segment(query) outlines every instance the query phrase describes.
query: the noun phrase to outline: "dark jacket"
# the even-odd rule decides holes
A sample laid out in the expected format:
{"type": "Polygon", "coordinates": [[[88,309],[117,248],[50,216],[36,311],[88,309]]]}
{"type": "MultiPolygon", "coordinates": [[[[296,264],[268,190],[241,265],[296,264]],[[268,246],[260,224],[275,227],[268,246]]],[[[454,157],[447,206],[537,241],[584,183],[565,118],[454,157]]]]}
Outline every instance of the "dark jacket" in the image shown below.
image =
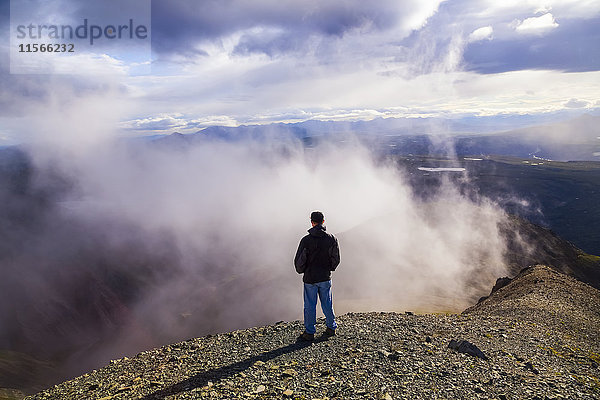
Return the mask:
{"type": "Polygon", "coordinates": [[[321,225],[317,225],[308,230],[309,234],[302,238],[299,245],[294,261],[296,271],[300,274],[304,273],[303,282],[308,283],[315,283],[327,281],[331,279],[331,271],[334,271],[340,263],[340,253],[337,239],[331,234],[327,233],[325,227],[321,225]]]}

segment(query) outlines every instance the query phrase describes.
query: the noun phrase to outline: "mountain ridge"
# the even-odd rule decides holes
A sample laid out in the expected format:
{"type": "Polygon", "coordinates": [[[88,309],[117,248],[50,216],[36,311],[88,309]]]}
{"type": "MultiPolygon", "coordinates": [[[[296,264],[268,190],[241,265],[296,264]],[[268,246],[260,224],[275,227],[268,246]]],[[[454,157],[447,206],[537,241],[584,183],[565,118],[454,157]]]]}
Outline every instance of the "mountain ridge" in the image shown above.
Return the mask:
{"type": "MultiPolygon", "coordinates": [[[[293,338],[303,330],[300,321],[287,322],[193,339],[140,353],[134,357],[111,361],[110,365],[26,398],[31,400],[57,398],[65,399],[92,398],[113,399],[220,398],[307,398],[356,399],[437,398],[441,395],[454,398],[570,398],[593,399],[600,391],[598,367],[600,362],[600,291],[548,267],[537,265],[522,270],[508,285],[493,293],[487,300],[458,314],[451,315],[380,313],[348,314],[341,316],[337,336],[328,340],[321,338],[312,343],[297,343],[293,338]],[[484,353],[486,360],[459,353],[447,347],[452,339],[468,340],[484,353]]],[[[317,330],[325,329],[321,320],[317,330]]]]}
{"type": "Polygon", "coordinates": [[[447,154],[449,146],[455,148],[451,153],[459,156],[478,155],[500,155],[520,157],[549,159],[561,161],[600,161],[600,116],[589,114],[583,114],[573,118],[542,123],[538,121],[526,121],[505,129],[500,125],[490,125],[472,120],[463,121],[450,119],[428,118],[377,118],[367,121],[327,121],[311,120],[293,123],[274,123],[263,125],[250,125],[228,126],[212,125],[193,133],[182,134],[177,132],[157,138],[152,136],[151,142],[168,146],[176,143],[176,147],[181,148],[207,140],[237,141],[242,140],[299,140],[309,144],[316,140],[344,141],[353,136],[370,146],[392,147],[393,154],[447,154]],[[439,146],[440,142],[447,142],[445,146],[439,146]]]}

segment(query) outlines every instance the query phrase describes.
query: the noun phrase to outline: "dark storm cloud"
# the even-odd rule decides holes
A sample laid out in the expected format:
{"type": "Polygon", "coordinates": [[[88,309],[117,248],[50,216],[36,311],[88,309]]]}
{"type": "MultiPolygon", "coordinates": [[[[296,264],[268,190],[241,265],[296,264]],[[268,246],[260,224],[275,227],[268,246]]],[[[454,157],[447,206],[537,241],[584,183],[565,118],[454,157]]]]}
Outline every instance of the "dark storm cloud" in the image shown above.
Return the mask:
{"type": "MultiPolygon", "coordinates": [[[[0,33],[4,39],[9,38],[10,11],[10,4],[9,0],[0,0],[0,33]]],[[[3,63],[8,60],[8,52],[3,50],[0,54],[0,59],[3,63]]],[[[5,46],[9,43],[4,43],[5,46]]]]}
{"type": "Polygon", "coordinates": [[[306,38],[305,36],[299,36],[290,32],[271,34],[267,33],[252,35],[245,34],[241,37],[239,42],[235,47],[233,53],[237,55],[247,55],[253,53],[263,53],[271,57],[273,57],[279,54],[293,52],[301,49],[304,47],[306,38]]]}
{"type": "Polygon", "coordinates": [[[263,37],[264,32],[246,33],[236,50],[239,53],[263,52],[271,55],[296,49],[313,35],[324,36],[342,36],[347,32],[357,28],[367,27],[377,29],[383,29],[393,26],[399,17],[401,7],[395,1],[382,1],[375,4],[363,2],[357,0],[325,2],[307,1],[303,2],[287,1],[259,1],[247,2],[238,0],[193,2],[188,0],[176,0],[172,1],[153,1],[152,9],[153,49],[160,53],[169,53],[190,54],[199,50],[195,46],[207,40],[215,40],[232,33],[252,28],[271,28],[272,32],[263,37]]]}
{"type": "Polygon", "coordinates": [[[559,26],[551,32],[543,36],[520,35],[509,39],[497,39],[489,41],[481,41],[472,43],[467,46],[464,53],[464,61],[467,69],[478,73],[489,74],[528,69],[546,69],[573,72],[595,71],[600,70],[600,18],[582,19],[559,20],[559,26]]]}

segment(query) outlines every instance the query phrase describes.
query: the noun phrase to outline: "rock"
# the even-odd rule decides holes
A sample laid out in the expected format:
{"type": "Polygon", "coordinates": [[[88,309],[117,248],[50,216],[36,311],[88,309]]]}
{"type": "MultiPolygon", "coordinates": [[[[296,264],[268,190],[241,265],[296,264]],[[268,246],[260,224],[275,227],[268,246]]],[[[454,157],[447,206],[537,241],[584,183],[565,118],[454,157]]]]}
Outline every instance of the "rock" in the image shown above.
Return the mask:
{"type": "Polygon", "coordinates": [[[282,371],[282,375],[286,377],[294,377],[298,375],[298,373],[296,370],[289,368],[291,369],[284,369],[286,370],[282,371]]]}
{"type": "Polygon", "coordinates": [[[393,361],[395,361],[399,359],[400,357],[400,353],[396,351],[393,352],[393,353],[382,349],[380,349],[379,351],[378,349],[378,354],[393,361]]]}
{"type": "Polygon", "coordinates": [[[413,316],[414,314],[415,313],[411,311],[407,311],[406,310],[405,315],[409,316],[413,316]]]}
{"type": "Polygon", "coordinates": [[[539,372],[533,365],[530,361],[529,361],[525,363],[524,366],[525,369],[529,370],[535,374],[539,374],[539,372]]]}
{"type": "Polygon", "coordinates": [[[452,339],[448,345],[448,347],[459,352],[460,353],[464,353],[473,356],[481,358],[485,360],[488,360],[487,356],[478,348],[473,344],[465,340],[461,340],[460,342],[456,340],[452,339]]]}
{"type": "Polygon", "coordinates": [[[377,352],[384,357],[389,357],[391,354],[392,353],[382,349],[377,352]]]}
{"type": "Polygon", "coordinates": [[[267,388],[263,385],[259,385],[254,391],[255,394],[261,393],[265,391],[266,389],[267,388]]]}
{"type": "Polygon", "coordinates": [[[512,282],[512,279],[508,277],[501,277],[496,280],[496,282],[491,291],[491,293],[495,293],[495,292],[503,287],[507,286],[508,284],[512,282]]]}
{"type": "Polygon", "coordinates": [[[291,397],[293,395],[294,391],[290,389],[287,389],[283,391],[283,395],[287,397],[291,397]]]}
{"type": "Polygon", "coordinates": [[[512,283],[512,279],[507,277],[500,277],[502,278],[498,278],[496,282],[491,291],[490,295],[481,297],[478,301],[477,304],[481,303],[494,293],[503,287],[507,286],[511,281],[512,283]]]}

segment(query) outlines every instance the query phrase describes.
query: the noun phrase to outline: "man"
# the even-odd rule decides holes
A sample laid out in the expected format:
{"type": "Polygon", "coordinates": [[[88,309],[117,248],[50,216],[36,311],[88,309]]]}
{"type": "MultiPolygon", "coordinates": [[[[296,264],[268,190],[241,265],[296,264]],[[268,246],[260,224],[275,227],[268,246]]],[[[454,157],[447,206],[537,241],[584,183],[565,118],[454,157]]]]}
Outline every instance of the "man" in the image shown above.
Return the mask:
{"type": "Polygon", "coordinates": [[[303,237],[300,242],[294,261],[296,270],[299,274],[303,274],[304,290],[304,321],[305,331],[298,339],[305,341],[312,341],[316,332],[316,311],[317,295],[320,300],[322,310],[326,318],[326,330],[324,334],[327,337],[334,336],[337,327],[332,303],[331,280],[331,272],[335,270],[340,262],[340,256],[338,242],[334,236],[326,232],[323,212],[315,211],[311,213],[312,228],[308,229],[309,234],[303,237]]]}

